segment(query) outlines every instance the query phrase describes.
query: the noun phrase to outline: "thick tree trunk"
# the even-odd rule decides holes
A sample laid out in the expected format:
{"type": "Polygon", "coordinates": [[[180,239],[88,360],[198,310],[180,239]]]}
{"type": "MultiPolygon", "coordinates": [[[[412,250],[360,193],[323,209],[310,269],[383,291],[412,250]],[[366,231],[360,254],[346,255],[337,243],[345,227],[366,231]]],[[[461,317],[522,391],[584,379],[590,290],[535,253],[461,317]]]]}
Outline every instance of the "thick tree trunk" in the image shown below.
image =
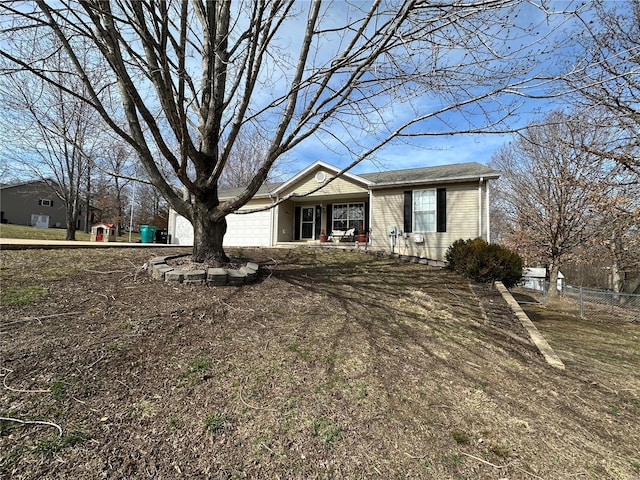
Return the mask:
{"type": "Polygon", "coordinates": [[[91,191],[91,170],[90,165],[88,166],[87,175],[85,203],[84,218],[85,222],[84,229],[84,233],[90,233],[91,229],[90,222],[90,217],[91,211],[90,213],[91,191]]]}
{"type": "Polygon", "coordinates": [[[611,276],[611,288],[613,292],[621,292],[623,280],[619,262],[618,260],[621,256],[620,254],[623,250],[620,238],[616,236],[614,231],[612,240],[610,245],[612,255],[611,276]]]}
{"type": "Polygon", "coordinates": [[[76,239],[76,220],[74,215],[71,215],[67,214],[66,219],[66,235],[65,240],[71,241],[75,241],[76,239]]]}
{"type": "Polygon", "coordinates": [[[194,262],[205,263],[213,265],[219,265],[228,263],[229,259],[225,253],[223,247],[223,241],[227,228],[227,223],[224,217],[221,220],[215,221],[211,214],[212,206],[194,200],[192,224],[194,229],[194,241],[192,257],[194,262]]]}
{"type": "Polygon", "coordinates": [[[548,297],[554,298],[559,296],[559,292],[557,288],[557,284],[559,269],[559,265],[553,263],[549,265],[549,286],[548,297]]]}

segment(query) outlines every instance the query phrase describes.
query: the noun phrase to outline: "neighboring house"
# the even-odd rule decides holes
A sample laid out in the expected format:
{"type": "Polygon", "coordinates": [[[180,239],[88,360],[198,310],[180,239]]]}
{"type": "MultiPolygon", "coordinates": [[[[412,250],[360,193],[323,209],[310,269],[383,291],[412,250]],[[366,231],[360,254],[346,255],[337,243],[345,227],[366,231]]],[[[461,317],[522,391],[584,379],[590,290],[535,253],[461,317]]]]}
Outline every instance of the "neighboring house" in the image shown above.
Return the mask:
{"type": "MultiPolygon", "coordinates": [[[[524,288],[540,291],[544,290],[545,282],[548,282],[547,269],[543,267],[541,268],[523,268],[523,276],[519,284],[524,288]]],[[[558,291],[563,291],[565,278],[561,272],[558,272],[558,278],[556,287],[558,291]]]]}
{"type": "MultiPolygon", "coordinates": [[[[50,181],[38,180],[0,186],[0,218],[2,223],[32,226],[40,228],[66,228],[66,215],[64,202],[57,197],[52,188],[50,181]]],[[[80,229],[83,225],[81,217],[76,228],[80,229]]]]}
{"type": "MultiPolygon", "coordinates": [[[[263,185],[251,201],[239,211],[271,206],[286,199],[273,208],[251,214],[232,214],[227,216],[228,229],[224,239],[224,246],[272,246],[289,242],[318,241],[322,229],[329,235],[333,232],[363,227],[369,234],[369,248],[391,250],[403,254],[442,260],[448,247],[456,240],[481,237],[489,241],[489,181],[499,178],[499,172],[475,162],[459,164],[363,174],[346,173],[336,179],[340,169],[321,161],[317,161],[283,183],[263,185]],[[309,193],[331,178],[335,179],[313,193],[309,193]]],[[[170,243],[188,245],[193,244],[193,229],[187,220],[171,209],[168,226],[170,243]]],[[[221,190],[220,197],[222,202],[233,198],[241,189],[221,190]]]]}

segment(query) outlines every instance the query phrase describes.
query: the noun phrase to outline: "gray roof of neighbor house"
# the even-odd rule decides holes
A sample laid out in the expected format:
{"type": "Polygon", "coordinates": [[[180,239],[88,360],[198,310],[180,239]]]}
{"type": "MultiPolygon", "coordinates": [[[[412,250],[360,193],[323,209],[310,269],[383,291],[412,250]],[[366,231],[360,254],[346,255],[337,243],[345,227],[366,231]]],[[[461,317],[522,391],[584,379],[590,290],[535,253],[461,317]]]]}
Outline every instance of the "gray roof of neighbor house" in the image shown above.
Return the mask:
{"type": "MultiPolygon", "coordinates": [[[[482,177],[486,179],[497,179],[501,173],[477,162],[455,164],[398,170],[359,174],[351,174],[374,184],[370,188],[432,183],[445,183],[476,180],[482,177]]],[[[263,184],[255,195],[255,197],[266,196],[275,191],[286,182],[263,184]]],[[[221,198],[232,198],[242,192],[245,188],[231,188],[229,189],[221,189],[219,193],[221,198]]]]}
{"type": "Polygon", "coordinates": [[[41,183],[45,183],[49,185],[56,184],[55,180],[46,178],[44,179],[25,180],[9,183],[4,183],[0,184],[0,189],[6,189],[36,184],[41,183]]]}

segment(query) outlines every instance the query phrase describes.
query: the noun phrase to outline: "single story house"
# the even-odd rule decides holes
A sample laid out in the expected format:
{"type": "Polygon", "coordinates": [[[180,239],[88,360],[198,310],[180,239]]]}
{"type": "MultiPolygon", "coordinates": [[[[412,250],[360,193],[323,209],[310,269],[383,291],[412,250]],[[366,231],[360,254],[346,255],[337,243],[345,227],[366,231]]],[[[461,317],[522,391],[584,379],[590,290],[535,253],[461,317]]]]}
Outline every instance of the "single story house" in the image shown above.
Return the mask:
{"type": "MultiPolygon", "coordinates": [[[[318,242],[322,231],[328,234],[363,228],[369,233],[368,247],[443,261],[446,250],[455,240],[480,237],[490,241],[489,206],[489,182],[499,177],[500,173],[477,162],[361,174],[347,173],[335,178],[341,169],[321,161],[317,161],[284,182],[264,185],[241,210],[266,209],[262,211],[246,214],[231,214],[227,216],[228,229],[224,241],[225,246],[239,246],[268,247],[291,242],[318,242]]],[[[187,245],[193,244],[193,230],[190,222],[171,209],[168,224],[169,243],[187,245]]],[[[240,189],[220,191],[221,201],[233,198],[240,189]]]]}
{"type": "MultiPolygon", "coordinates": [[[[535,267],[530,267],[526,268],[523,268],[523,276],[519,284],[524,288],[540,291],[544,291],[545,282],[548,282],[547,268],[541,267],[542,268],[535,267]]],[[[563,291],[565,278],[562,272],[558,272],[558,278],[556,287],[558,291],[563,291]]]]}

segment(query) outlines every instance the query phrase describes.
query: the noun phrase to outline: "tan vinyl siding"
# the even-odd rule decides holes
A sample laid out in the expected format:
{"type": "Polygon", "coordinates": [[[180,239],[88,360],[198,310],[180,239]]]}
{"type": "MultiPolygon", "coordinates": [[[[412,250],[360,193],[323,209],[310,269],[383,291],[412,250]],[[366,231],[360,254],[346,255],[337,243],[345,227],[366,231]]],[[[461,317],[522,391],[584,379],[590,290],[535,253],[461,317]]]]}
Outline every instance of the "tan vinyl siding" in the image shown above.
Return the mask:
{"type": "Polygon", "coordinates": [[[449,244],[460,238],[474,238],[478,236],[478,184],[459,184],[447,186],[447,233],[450,239],[449,244]]]}
{"type": "MultiPolygon", "coordinates": [[[[309,195],[309,197],[325,197],[329,195],[346,195],[366,193],[367,189],[363,185],[345,177],[339,177],[320,190],[309,195]]],[[[320,183],[316,181],[315,176],[317,172],[325,172],[327,179],[335,177],[335,174],[325,169],[319,169],[311,172],[302,178],[297,182],[289,186],[283,191],[279,193],[280,197],[284,197],[293,192],[300,194],[305,194],[318,187],[320,183]]]]}
{"type": "Polygon", "coordinates": [[[277,207],[277,218],[275,227],[277,230],[276,237],[278,242],[290,242],[294,240],[295,214],[295,209],[293,201],[286,201],[277,207]]]}
{"type": "Polygon", "coordinates": [[[250,200],[243,206],[238,211],[243,211],[261,208],[267,207],[273,204],[273,201],[269,198],[263,198],[259,199],[254,199],[250,200]]]}
{"type": "MultiPolygon", "coordinates": [[[[478,236],[478,183],[466,183],[419,187],[377,190],[372,191],[372,244],[374,248],[390,249],[390,244],[387,232],[389,226],[395,226],[402,231],[404,227],[404,191],[443,187],[447,189],[447,232],[412,232],[407,239],[397,238],[395,252],[403,254],[429,258],[443,260],[447,249],[455,240],[462,238],[474,238],[478,236]],[[424,244],[414,242],[413,236],[417,233],[424,235],[424,244]]],[[[487,231],[484,219],[486,214],[483,206],[483,232],[487,231]]],[[[485,188],[482,188],[482,198],[484,203],[485,188]]]]}

